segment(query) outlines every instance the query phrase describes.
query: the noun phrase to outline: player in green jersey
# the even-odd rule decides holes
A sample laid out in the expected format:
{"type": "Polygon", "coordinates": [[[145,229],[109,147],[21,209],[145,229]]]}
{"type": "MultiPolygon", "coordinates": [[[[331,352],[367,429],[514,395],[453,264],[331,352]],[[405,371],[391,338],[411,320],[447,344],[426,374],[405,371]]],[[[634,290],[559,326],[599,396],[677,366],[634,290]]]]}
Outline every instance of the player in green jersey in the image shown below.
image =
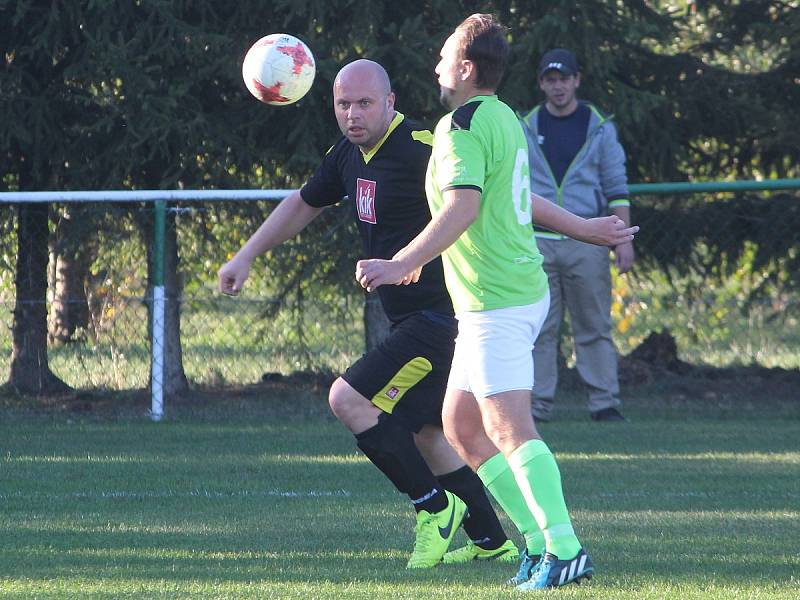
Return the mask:
{"type": "Polygon", "coordinates": [[[491,15],[471,15],[446,39],[437,68],[443,103],[452,111],[438,122],[425,186],[433,218],[422,232],[390,260],[359,260],[355,276],[368,291],[387,284],[400,284],[418,275],[421,267],[442,253],[446,282],[460,326],[443,409],[443,425],[449,441],[478,474],[521,531],[528,529],[524,521],[533,515],[545,549],[532,548],[529,536],[522,568],[512,582],[522,590],[556,587],[591,576],[595,568],[575,535],[562,492],[560,474],[553,455],[537,431],[530,412],[530,392],[533,382],[532,346],[549,308],[549,290],[531,227],[532,211],[540,224],[586,242],[608,244],[630,241],[638,228],[628,228],[617,216],[583,220],[530,193],[527,144],[514,112],[494,94],[510,54],[504,29],[491,15]],[[525,507],[514,504],[515,485],[522,491],[525,507]]]}

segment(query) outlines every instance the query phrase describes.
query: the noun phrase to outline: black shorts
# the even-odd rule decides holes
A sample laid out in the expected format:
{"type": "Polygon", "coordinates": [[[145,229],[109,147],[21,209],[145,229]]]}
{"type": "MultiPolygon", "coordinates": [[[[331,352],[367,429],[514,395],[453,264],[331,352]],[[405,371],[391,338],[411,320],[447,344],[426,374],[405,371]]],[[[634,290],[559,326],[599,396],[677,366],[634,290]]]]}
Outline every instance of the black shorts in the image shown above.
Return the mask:
{"type": "Polygon", "coordinates": [[[342,377],[347,383],[376,406],[413,432],[417,432],[426,424],[441,426],[441,410],[454,350],[454,342],[457,332],[457,322],[438,314],[435,320],[422,314],[415,314],[393,326],[387,338],[346,370],[342,377]]]}

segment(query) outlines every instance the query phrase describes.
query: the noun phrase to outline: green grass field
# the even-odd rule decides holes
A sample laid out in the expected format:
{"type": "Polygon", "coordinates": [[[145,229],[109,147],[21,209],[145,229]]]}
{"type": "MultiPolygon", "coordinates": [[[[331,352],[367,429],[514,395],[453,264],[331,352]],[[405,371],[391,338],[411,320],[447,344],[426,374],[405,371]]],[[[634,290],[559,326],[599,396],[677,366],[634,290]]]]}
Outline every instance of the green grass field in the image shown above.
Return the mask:
{"type": "MultiPolygon", "coordinates": [[[[170,418],[158,425],[142,418],[145,398],[90,400],[31,406],[14,399],[0,404],[0,598],[287,598],[306,599],[439,598],[473,600],[524,596],[501,585],[513,570],[502,564],[449,565],[418,573],[403,569],[412,544],[413,520],[411,508],[354,449],[352,438],[328,415],[321,392],[262,387],[256,394],[235,393],[167,406],[170,418]]],[[[627,405],[628,424],[589,423],[576,398],[569,398],[557,421],[542,426],[542,433],[557,454],[575,526],[596,563],[597,575],[590,584],[541,593],[558,598],[776,598],[800,598],[800,408],[797,402],[714,404],[691,398],[672,404],[659,397],[640,397],[627,405]]]]}

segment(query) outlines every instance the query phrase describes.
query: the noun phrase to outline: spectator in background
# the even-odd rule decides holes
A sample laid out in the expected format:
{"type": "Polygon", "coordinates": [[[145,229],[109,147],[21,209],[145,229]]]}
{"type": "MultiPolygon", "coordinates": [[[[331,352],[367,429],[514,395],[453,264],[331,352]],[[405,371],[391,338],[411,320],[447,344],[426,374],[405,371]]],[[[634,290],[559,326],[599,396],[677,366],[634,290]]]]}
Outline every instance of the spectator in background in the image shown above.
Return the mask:
{"type": "MultiPolygon", "coordinates": [[[[538,68],[539,86],[546,100],[521,119],[529,146],[531,191],[585,219],[614,213],[630,227],[630,208],[625,167],[625,155],[612,122],[593,105],[576,97],[582,79],[575,57],[569,50],[558,48],[544,53],[538,68]]],[[[533,351],[535,368],[532,407],[534,417],[541,421],[551,420],[558,375],[559,332],[565,308],[569,311],[576,352],[577,370],[588,391],[588,408],[594,421],[624,421],[620,406],[616,350],[612,340],[610,259],[607,248],[577,241],[538,226],[534,229],[538,245],[544,257],[543,267],[548,276],[551,300],[548,314],[533,351]]],[[[614,247],[615,264],[620,274],[629,271],[634,263],[633,242],[629,241],[614,247]]]]}

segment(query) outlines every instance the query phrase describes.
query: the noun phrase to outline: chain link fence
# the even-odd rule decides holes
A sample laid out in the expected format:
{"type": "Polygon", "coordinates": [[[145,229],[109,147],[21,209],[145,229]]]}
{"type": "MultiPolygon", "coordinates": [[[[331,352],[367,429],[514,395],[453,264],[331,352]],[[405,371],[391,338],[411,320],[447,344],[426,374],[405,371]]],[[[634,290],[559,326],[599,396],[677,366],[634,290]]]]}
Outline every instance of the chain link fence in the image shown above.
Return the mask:
{"type": "MultiPolygon", "coordinates": [[[[274,201],[224,202],[207,200],[169,202],[164,241],[165,377],[180,387],[223,389],[251,385],[274,373],[338,373],[361,354],[365,346],[365,296],[352,277],[361,246],[346,205],[329,209],[300,235],[256,261],[241,296],[229,298],[216,292],[216,270],[244,243],[276,205],[274,201]]],[[[800,368],[799,291],[800,281],[800,193],[790,192],[727,195],[635,196],[631,214],[641,230],[636,242],[637,260],[633,273],[614,276],[613,309],[616,343],[621,354],[631,353],[650,333],[669,330],[677,342],[682,361],[723,366],[746,364],[788,368],[800,368]]],[[[46,358],[53,375],[79,390],[131,390],[147,388],[151,380],[154,271],[154,204],[149,202],[40,203],[36,213],[29,204],[0,204],[0,323],[0,371],[7,377],[12,368],[12,354],[31,351],[30,329],[30,308],[46,308],[46,358]],[[39,287],[26,280],[37,275],[29,253],[45,253],[39,287]]]]}

